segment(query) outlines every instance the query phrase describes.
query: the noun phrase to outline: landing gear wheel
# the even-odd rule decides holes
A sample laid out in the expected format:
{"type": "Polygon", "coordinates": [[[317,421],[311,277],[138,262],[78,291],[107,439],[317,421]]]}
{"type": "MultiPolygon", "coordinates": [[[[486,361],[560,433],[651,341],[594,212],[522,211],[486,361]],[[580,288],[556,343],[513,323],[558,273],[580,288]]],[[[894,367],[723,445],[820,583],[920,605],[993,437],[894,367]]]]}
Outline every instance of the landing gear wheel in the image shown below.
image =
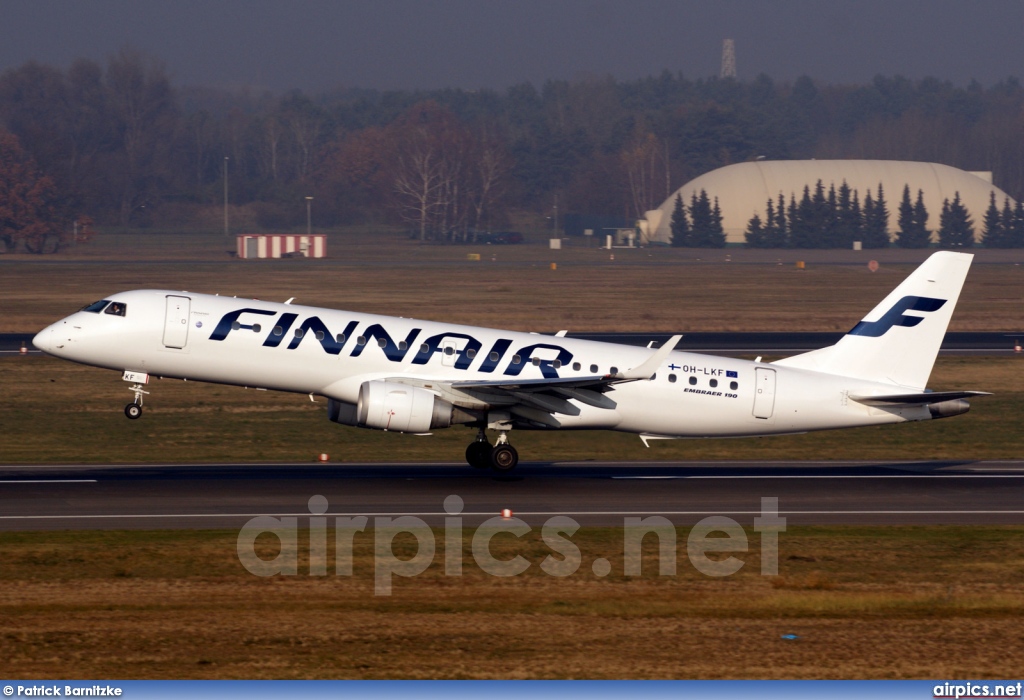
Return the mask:
{"type": "Polygon", "coordinates": [[[466,460],[471,467],[478,468],[485,468],[490,466],[490,458],[492,449],[490,444],[485,441],[477,441],[470,444],[466,450],[466,460]]]}
{"type": "Polygon", "coordinates": [[[490,465],[495,471],[505,472],[514,469],[518,463],[518,454],[514,447],[506,443],[496,445],[491,451],[490,458],[490,465]]]}
{"type": "Polygon", "coordinates": [[[125,414],[128,418],[133,420],[137,419],[141,416],[142,412],[142,408],[139,404],[131,403],[126,405],[124,410],[125,414]]]}

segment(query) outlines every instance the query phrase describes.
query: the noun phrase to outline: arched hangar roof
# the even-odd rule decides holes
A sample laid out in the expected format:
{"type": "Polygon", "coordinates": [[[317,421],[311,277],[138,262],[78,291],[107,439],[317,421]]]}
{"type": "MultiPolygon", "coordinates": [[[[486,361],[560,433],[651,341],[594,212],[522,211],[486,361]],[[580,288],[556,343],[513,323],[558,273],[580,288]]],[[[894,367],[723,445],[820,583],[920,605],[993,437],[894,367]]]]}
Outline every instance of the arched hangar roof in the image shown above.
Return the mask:
{"type": "Polygon", "coordinates": [[[729,165],[702,175],[684,185],[655,210],[647,213],[647,225],[653,240],[671,241],[670,222],[676,194],[681,194],[684,202],[689,206],[692,194],[705,190],[712,199],[718,198],[728,242],[743,242],[748,221],[756,212],[764,221],[767,199],[777,200],[780,193],[789,201],[791,196],[801,199],[805,185],[813,189],[819,179],[827,189],[834,184],[837,190],[844,181],[859,194],[860,201],[870,189],[874,198],[881,183],[889,212],[889,231],[898,229],[898,208],[905,185],[909,185],[914,200],[919,189],[923,191],[924,202],[929,214],[928,229],[936,231],[944,198],[952,201],[958,191],[973,219],[976,231],[980,231],[982,218],[989,204],[989,192],[995,192],[997,204],[1001,209],[1006,193],[991,184],[991,173],[972,173],[942,164],[907,161],[863,160],[798,160],[794,161],[756,161],[729,165]]]}

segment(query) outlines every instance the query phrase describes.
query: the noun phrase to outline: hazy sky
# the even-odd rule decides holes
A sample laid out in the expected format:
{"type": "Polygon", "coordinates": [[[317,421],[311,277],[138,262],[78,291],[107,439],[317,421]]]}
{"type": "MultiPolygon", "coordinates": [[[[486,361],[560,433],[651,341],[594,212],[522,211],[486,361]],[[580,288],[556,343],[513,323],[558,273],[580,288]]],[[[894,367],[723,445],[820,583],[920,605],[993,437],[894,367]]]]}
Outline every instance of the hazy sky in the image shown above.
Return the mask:
{"type": "Polygon", "coordinates": [[[964,85],[973,78],[987,85],[1012,75],[1024,78],[1024,0],[288,0],[3,0],[0,4],[3,32],[0,48],[0,72],[33,59],[65,68],[77,56],[102,61],[126,43],[163,59],[176,84],[280,89],[371,88],[505,88],[515,83],[609,75],[626,80],[660,73],[665,69],[697,79],[719,73],[723,38],[735,38],[739,78],[750,79],[762,71],[777,80],[790,80],[804,73],[824,82],[865,82],[875,75],[934,76],[964,85]]]}

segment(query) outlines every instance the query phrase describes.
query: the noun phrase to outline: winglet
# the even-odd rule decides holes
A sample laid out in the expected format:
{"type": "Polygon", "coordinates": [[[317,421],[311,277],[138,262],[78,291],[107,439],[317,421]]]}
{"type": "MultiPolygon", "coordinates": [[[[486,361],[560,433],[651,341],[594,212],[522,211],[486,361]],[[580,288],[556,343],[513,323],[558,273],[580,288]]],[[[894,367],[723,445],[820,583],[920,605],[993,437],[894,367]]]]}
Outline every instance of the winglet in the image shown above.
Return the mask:
{"type": "Polygon", "coordinates": [[[674,335],[660,348],[650,355],[648,359],[638,366],[632,369],[612,375],[608,375],[608,378],[615,380],[649,380],[656,373],[658,368],[661,364],[675,348],[683,336],[681,335],[674,335]]]}

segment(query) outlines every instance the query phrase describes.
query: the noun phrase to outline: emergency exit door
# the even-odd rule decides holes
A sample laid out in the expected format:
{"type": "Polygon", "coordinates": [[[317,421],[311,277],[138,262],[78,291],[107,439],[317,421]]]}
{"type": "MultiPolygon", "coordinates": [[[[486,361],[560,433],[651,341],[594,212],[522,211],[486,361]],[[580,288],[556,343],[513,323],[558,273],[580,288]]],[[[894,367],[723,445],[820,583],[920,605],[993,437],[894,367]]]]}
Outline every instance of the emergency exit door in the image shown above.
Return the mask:
{"type": "Polygon", "coordinates": [[[755,418],[768,419],[772,417],[774,406],[776,382],[776,373],[774,369],[756,368],[755,373],[756,385],[753,412],[755,418]]]}
{"type": "Polygon", "coordinates": [[[165,347],[180,349],[186,347],[189,327],[190,305],[190,297],[167,295],[166,300],[166,310],[163,340],[165,347]]]}

